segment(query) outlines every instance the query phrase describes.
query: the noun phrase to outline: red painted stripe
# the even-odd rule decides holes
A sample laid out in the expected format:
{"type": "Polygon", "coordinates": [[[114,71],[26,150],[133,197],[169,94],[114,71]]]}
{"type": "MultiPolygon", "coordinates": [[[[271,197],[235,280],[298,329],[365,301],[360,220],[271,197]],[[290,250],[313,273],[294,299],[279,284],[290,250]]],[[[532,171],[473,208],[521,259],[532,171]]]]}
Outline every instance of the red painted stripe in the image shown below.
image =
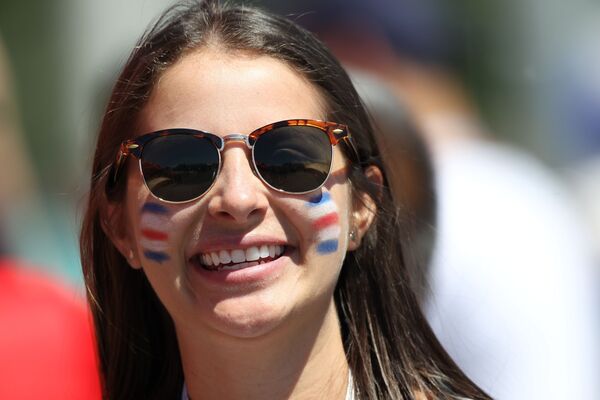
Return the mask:
{"type": "Polygon", "coordinates": [[[167,233],[151,229],[142,229],[141,234],[146,238],[152,240],[163,240],[163,241],[168,239],[168,235],[167,233]]]}
{"type": "Polygon", "coordinates": [[[327,214],[321,217],[315,221],[313,223],[313,228],[319,230],[338,223],[339,219],[338,213],[334,212],[333,213],[327,214]]]}

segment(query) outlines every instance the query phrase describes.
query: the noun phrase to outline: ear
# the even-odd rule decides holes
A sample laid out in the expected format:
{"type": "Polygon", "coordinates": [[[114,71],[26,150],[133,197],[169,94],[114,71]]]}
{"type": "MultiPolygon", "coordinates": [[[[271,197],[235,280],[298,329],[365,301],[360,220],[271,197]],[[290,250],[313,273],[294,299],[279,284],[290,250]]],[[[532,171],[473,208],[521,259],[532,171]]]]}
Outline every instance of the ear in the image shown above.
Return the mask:
{"type": "MultiPolygon", "coordinates": [[[[377,209],[376,200],[372,198],[369,194],[363,192],[358,195],[360,198],[354,201],[353,209],[350,220],[348,251],[356,250],[360,245],[362,239],[370,227],[374,219],[377,209]]],[[[383,186],[383,175],[379,167],[372,165],[367,167],[364,173],[367,178],[374,185],[379,186],[383,186]]]]}
{"type": "Polygon", "coordinates": [[[133,236],[127,228],[123,210],[123,205],[108,201],[103,213],[102,214],[106,217],[101,219],[101,225],[104,232],[109,238],[113,244],[133,269],[141,269],[141,264],[133,236]]]}

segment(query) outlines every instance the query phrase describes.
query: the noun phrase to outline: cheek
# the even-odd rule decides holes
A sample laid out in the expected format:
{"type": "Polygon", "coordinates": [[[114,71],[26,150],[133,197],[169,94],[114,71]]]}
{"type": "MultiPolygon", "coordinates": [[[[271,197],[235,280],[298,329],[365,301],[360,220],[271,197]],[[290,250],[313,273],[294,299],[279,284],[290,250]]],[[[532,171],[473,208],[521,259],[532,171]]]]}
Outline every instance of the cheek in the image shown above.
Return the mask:
{"type": "Polygon", "coordinates": [[[329,192],[323,192],[318,195],[310,198],[306,203],[303,208],[308,220],[310,221],[311,228],[314,233],[316,244],[316,251],[320,254],[328,254],[336,252],[339,246],[339,238],[341,233],[340,218],[338,209],[329,192]]]}
{"type": "Polygon", "coordinates": [[[149,261],[155,262],[160,264],[171,259],[168,253],[169,247],[169,233],[171,225],[171,213],[168,208],[160,204],[152,202],[146,202],[142,207],[140,211],[139,238],[140,236],[139,244],[142,249],[142,253],[145,259],[149,261]]]}

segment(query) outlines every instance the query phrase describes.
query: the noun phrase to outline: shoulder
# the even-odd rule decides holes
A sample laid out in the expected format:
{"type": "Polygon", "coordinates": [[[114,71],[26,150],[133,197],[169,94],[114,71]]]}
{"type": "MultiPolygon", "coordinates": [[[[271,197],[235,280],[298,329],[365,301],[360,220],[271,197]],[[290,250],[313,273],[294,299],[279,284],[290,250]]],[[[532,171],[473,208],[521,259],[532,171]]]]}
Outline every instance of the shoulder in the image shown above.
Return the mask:
{"type": "Polygon", "coordinates": [[[55,310],[68,315],[85,316],[87,312],[83,297],[74,290],[61,283],[57,280],[38,271],[32,266],[23,262],[10,259],[1,259],[0,264],[0,304],[11,305],[19,309],[28,309],[49,312],[55,310]]]}
{"type": "Polygon", "coordinates": [[[0,260],[0,326],[3,327],[0,334],[0,353],[4,362],[0,364],[0,398],[20,398],[26,388],[31,398],[100,398],[100,392],[91,320],[84,299],[74,291],[28,266],[13,260],[0,260]],[[32,379],[37,381],[33,388],[28,384],[32,379]]]}

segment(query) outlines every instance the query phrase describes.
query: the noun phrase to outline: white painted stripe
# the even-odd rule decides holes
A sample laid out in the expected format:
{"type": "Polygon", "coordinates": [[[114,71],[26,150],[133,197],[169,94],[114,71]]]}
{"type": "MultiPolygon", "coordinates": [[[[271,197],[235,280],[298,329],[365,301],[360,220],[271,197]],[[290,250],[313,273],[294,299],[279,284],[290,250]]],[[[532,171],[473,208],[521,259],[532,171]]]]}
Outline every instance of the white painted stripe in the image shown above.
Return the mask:
{"type": "Polygon", "coordinates": [[[141,238],[139,242],[140,244],[143,248],[155,251],[160,250],[165,250],[169,249],[169,243],[166,241],[152,240],[145,238],[141,238]]]}
{"type": "Polygon", "coordinates": [[[141,217],[140,224],[142,228],[151,228],[155,230],[163,231],[165,227],[169,221],[168,217],[152,214],[146,213],[141,217]]]}
{"type": "Polygon", "coordinates": [[[321,230],[317,233],[317,237],[318,241],[322,241],[334,239],[339,239],[339,238],[341,231],[341,227],[338,225],[332,225],[321,230]]]}
{"type": "Polygon", "coordinates": [[[308,211],[308,216],[315,220],[325,215],[335,212],[337,212],[337,208],[334,202],[333,201],[329,201],[327,202],[322,204],[318,206],[309,208],[308,211]]]}

